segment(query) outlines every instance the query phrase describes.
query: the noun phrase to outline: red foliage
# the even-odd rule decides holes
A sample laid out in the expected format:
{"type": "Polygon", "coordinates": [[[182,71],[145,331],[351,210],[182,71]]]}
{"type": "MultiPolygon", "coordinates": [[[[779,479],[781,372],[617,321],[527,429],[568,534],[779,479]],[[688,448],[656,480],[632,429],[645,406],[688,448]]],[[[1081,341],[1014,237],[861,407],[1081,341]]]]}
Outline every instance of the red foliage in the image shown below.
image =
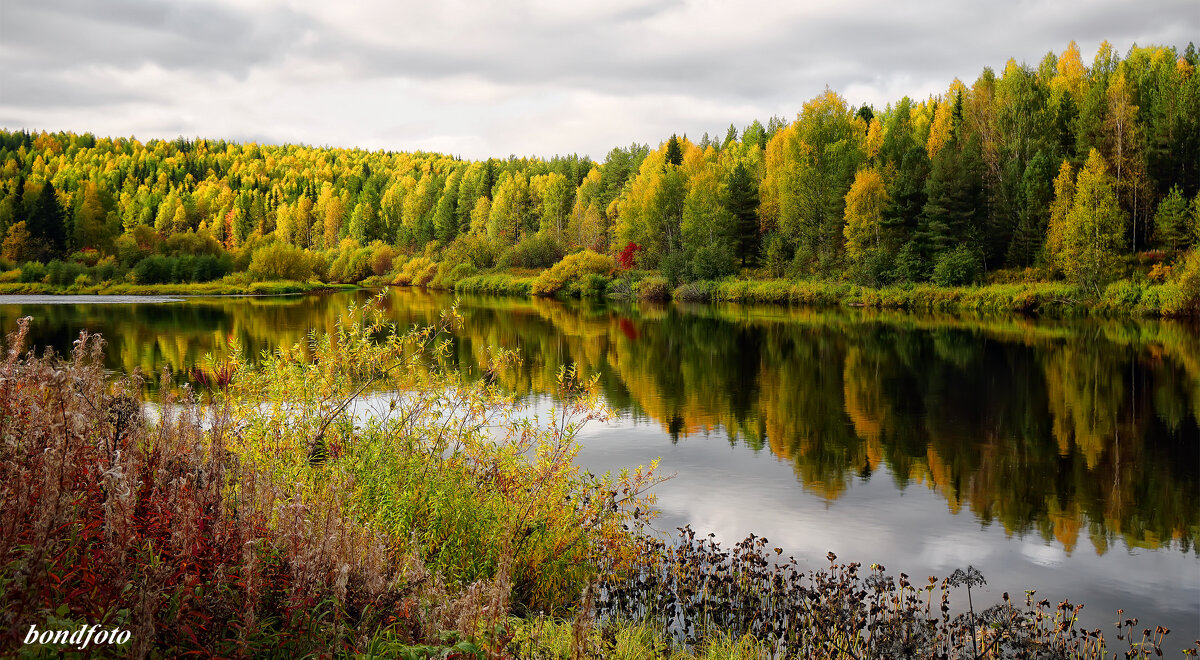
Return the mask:
{"type": "Polygon", "coordinates": [[[638,337],[638,331],[629,318],[621,318],[619,321],[619,329],[629,340],[636,341],[638,337]]]}
{"type": "Polygon", "coordinates": [[[620,267],[625,270],[631,270],[635,264],[635,254],[643,247],[633,242],[629,242],[617,256],[617,260],[620,267]]]}

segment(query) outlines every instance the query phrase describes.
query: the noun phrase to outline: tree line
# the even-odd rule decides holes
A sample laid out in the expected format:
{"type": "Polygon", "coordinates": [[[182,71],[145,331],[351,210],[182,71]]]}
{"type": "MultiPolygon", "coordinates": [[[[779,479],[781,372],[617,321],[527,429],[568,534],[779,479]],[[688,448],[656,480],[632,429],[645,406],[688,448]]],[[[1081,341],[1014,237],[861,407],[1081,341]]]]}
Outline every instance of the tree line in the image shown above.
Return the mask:
{"type": "Polygon", "coordinates": [[[1096,289],[1122,255],[1158,250],[1173,255],[1200,240],[1200,58],[1191,43],[1182,53],[1171,47],[1131,47],[1123,58],[1104,42],[1088,67],[1073,41],[1061,54],[1048,53],[1036,67],[1010,60],[999,74],[987,67],[971,85],[956,79],[942,93],[920,101],[904,97],[884,108],[856,107],[828,88],[804,105],[792,123],[776,118],[695,141],[675,134],[655,148],[640,143],[612,149],[601,163],[579,155],[470,161],[442,154],[246,144],[204,139],[143,142],[88,134],[0,131],[0,256],[13,264],[59,261],[106,265],[117,278],[148,258],[191,260],[187,279],[202,279],[248,268],[254,252],[275,243],[314,253],[312,275],[349,281],[391,267],[391,254],[469,261],[476,267],[547,267],[580,247],[612,255],[636,244],[637,267],[659,270],[672,281],[722,278],[748,266],[770,276],[847,276],[875,286],[898,282],[970,283],[997,269],[1039,268],[1096,289]],[[358,267],[329,272],[341,256],[366,252],[358,267]]]}

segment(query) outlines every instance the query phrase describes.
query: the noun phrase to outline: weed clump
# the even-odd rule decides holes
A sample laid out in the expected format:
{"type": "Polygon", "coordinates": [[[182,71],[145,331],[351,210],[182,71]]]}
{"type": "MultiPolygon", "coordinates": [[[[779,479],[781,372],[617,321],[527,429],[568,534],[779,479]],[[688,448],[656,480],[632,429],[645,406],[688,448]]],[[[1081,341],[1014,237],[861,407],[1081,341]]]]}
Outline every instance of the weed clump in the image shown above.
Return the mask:
{"type": "MultiPolygon", "coordinates": [[[[1022,603],[1004,594],[1003,601],[977,612],[970,591],[986,582],[975,567],[955,571],[949,578],[911,581],[907,574],[889,575],[883,566],[838,562],[835,554],[828,553],[828,568],[808,572],[762,537],[752,535],[727,550],[711,536],[701,537],[685,526],[674,543],[644,539],[645,563],[634,574],[609,572],[601,584],[595,610],[600,621],[637,621],[653,635],[685,648],[702,648],[714,639],[751,640],[767,654],[750,657],[881,658],[1105,658],[1113,650],[1099,629],[1089,630],[1075,626],[1081,606],[1062,601],[1055,606],[1027,591],[1022,603]],[[950,603],[952,591],[965,592],[969,608],[956,614],[950,603]]],[[[1161,655],[1167,628],[1138,629],[1136,619],[1119,621],[1116,639],[1124,658],[1148,658],[1161,655]]],[[[665,653],[646,657],[671,657],[665,653]]]]}

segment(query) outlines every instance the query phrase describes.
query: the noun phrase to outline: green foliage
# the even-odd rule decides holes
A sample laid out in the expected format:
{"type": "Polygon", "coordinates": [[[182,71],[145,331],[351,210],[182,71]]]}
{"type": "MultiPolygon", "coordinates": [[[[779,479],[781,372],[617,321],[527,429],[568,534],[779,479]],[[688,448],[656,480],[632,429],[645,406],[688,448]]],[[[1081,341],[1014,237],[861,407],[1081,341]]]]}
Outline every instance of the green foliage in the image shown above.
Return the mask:
{"type": "Polygon", "coordinates": [[[975,250],[965,245],[960,246],[940,254],[932,271],[932,281],[939,286],[950,287],[972,285],[978,283],[982,277],[982,264],[978,254],[975,250]]]}
{"type": "Polygon", "coordinates": [[[1052,161],[1045,152],[1039,150],[1029,164],[1022,177],[1021,198],[1022,203],[1017,224],[1008,248],[1007,262],[1014,266],[1027,266],[1034,263],[1043,246],[1049,221],[1050,208],[1054,197],[1053,180],[1055,175],[1052,161]]]}
{"type": "Polygon", "coordinates": [[[828,89],[805,104],[797,121],[771,139],[777,147],[768,146],[768,152],[777,149],[781,152],[777,199],[779,228],[794,241],[800,268],[809,271],[831,272],[842,252],[845,198],[864,156],[863,143],[866,127],[853,114],[843,98],[828,89]]]}
{"type": "Polygon", "coordinates": [[[57,192],[53,183],[48,181],[43,184],[28,217],[27,226],[34,251],[45,258],[52,259],[63,256],[66,245],[66,237],[65,213],[57,197],[57,192]]]}
{"type": "Polygon", "coordinates": [[[1195,219],[1179,187],[1175,186],[1170,191],[1166,197],[1160,202],[1154,217],[1154,235],[1157,243],[1161,246],[1171,250],[1186,249],[1196,237],[1197,227],[1191,226],[1195,219]]]}
{"type": "Polygon", "coordinates": [[[570,282],[578,282],[588,275],[610,276],[616,269],[615,259],[606,255],[601,255],[590,250],[585,250],[566,256],[551,268],[543,272],[532,284],[531,294],[541,296],[553,295],[570,282]]]}
{"type": "Polygon", "coordinates": [[[736,272],[737,268],[735,253],[728,244],[722,243],[704,245],[695,250],[691,258],[689,279],[708,280],[715,280],[723,278],[736,272]]]}
{"type": "Polygon", "coordinates": [[[567,295],[574,297],[587,298],[602,298],[607,294],[612,280],[607,275],[599,273],[588,273],[578,280],[568,284],[566,288],[567,295]]]}
{"type": "Polygon", "coordinates": [[[460,235],[444,248],[442,255],[442,263],[459,264],[470,264],[479,270],[490,269],[497,264],[498,251],[494,243],[485,236],[475,235],[460,235]]]}
{"type": "Polygon", "coordinates": [[[540,233],[527,235],[510,248],[504,251],[497,260],[496,265],[503,268],[526,268],[530,269],[549,268],[561,260],[565,253],[563,246],[550,233],[540,233]]]}
{"type": "Polygon", "coordinates": [[[47,269],[43,263],[36,261],[23,263],[20,269],[20,277],[19,281],[23,283],[31,283],[42,282],[47,275],[47,269]]]}
{"type": "Polygon", "coordinates": [[[875,287],[882,287],[892,283],[896,278],[896,260],[890,252],[879,250],[870,253],[863,261],[857,271],[857,280],[866,286],[875,287]]]}
{"type": "Polygon", "coordinates": [[[786,237],[779,233],[771,233],[765,241],[764,256],[765,267],[770,274],[776,277],[781,277],[786,274],[793,257],[793,249],[786,237]]]}
{"type": "Polygon", "coordinates": [[[357,242],[352,240],[344,243],[338,251],[337,256],[329,267],[329,280],[346,283],[360,282],[372,274],[371,267],[371,261],[372,251],[370,247],[360,247],[357,242]]]}
{"type": "Polygon", "coordinates": [[[66,262],[55,260],[46,265],[46,271],[48,279],[48,283],[59,286],[65,286],[74,284],[77,278],[81,276],[86,276],[89,269],[84,265],[76,262],[66,262]]]}
{"type": "MultiPolygon", "coordinates": [[[[756,261],[759,253],[759,239],[757,209],[759,205],[757,184],[750,170],[744,162],[739,161],[730,174],[726,184],[724,197],[722,203],[726,210],[733,216],[736,247],[736,257],[741,260],[743,266],[756,261]]],[[[762,128],[759,124],[756,136],[761,136],[762,128]]]]}
{"type": "Polygon", "coordinates": [[[139,284],[162,284],[174,281],[174,272],[178,259],[161,255],[152,255],[140,261],[133,268],[134,281],[139,284]]]}
{"type": "Polygon", "coordinates": [[[405,263],[393,281],[394,284],[405,286],[411,285],[416,286],[425,286],[432,280],[437,271],[437,265],[428,257],[416,257],[405,263]]]}
{"type": "Polygon", "coordinates": [[[691,264],[688,258],[688,255],[681,251],[676,251],[663,256],[659,264],[659,270],[668,283],[670,287],[674,287],[684,281],[690,279],[691,269],[691,264]]]}
{"type": "Polygon", "coordinates": [[[455,282],[454,288],[456,292],[525,297],[530,296],[532,287],[537,278],[529,277],[519,277],[503,273],[468,276],[455,282]]]}
{"type": "Polygon", "coordinates": [[[1141,301],[1145,293],[1144,287],[1138,283],[1127,280],[1123,280],[1109,284],[1103,291],[1099,301],[1100,308],[1107,310],[1124,310],[1135,309],[1141,301]]]}
{"type": "Polygon", "coordinates": [[[929,262],[916,241],[909,241],[902,247],[895,260],[895,275],[898,280],[912,283],[928,281],[930,273],[929,262]]]}
{"type": "Polygon", "coordinates": [[[1200,192],[1193,199],[1190,206],[1193,232],[1193,244],[1200,247],[1200,192]]]}
{"type": "Polygon", "coordinates": [[[478,271],[472,263],[462,263],[452,264],[451,262],[443,261],[437,265],[437,274],[431,282],[429,286],[441,289],[454,289],[456,283],[460,280],[476,275],[478,271]]]}
{"type": "Polygon", "coordinates": [[[673,133],[666,145],[665,158],[666,163],[670,165],[678,166],[682,164],[683,158],[682,150],[680,146],[679,138],[673,133]]]}

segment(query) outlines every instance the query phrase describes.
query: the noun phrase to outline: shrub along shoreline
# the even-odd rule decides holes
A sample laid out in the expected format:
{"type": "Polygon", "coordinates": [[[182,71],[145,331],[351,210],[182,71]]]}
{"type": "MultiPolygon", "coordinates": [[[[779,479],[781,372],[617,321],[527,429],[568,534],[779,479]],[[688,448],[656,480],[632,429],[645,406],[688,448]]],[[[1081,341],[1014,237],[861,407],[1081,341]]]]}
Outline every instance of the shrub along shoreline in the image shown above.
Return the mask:
{"type": "Polygon", "coordinates": [[[203,296],[264,296],[300,294],[334,290],[356,290],[363,287],[353,284],[328,283],[313,281],[305,282],[281,280],[279,281],[243,282],[218,281],[195,283],[138,284],[120,283],[105,283],[83,286],[60,286],[41,282],[29,283],[14,282],[0,283],[0,295],[180,295],[203,296]]]}
{"type": "Polygon", "coordinates": [[[1060,282],[997,283],[949,288],[932,284],[895,285],[877,288],[841,281],[768,279],[733,279],[687,282],[672,288],[664,277],[652,272],[601,275],[593,274],[563,282],[556,289],[538,285],[543,276],[497,272],[470,275],[451,282],[432,280],[423,284],[413,281],[398,284],[467,293],[527,297],[539,295],[564,298],[601,297],[662,301],[721,302],[829,307],[838,306],[918,311],[1033,314],[1052,316],[1108,315],[1113,316],[1200,317],[1200,258],[1192,256],[1180,277],[1164,283],[1148,283],[1125,279],[1110,283],[1097,295],[1072,284],[1060,282]]]}
{"type": "Polygon", "coordinates": [[[670,279],[661,271],[633,270],[632,260],[584,250],[568,254],[543,270],[497,266],[481,271],[470,262],[445,261],[438,263],[427,257],[417,257],[396,265],[390,274],[364,279],[363,285],[386,286],[411,286],[462,293],[526,297],[637,299],[641,300],[858,307],[944,312],[1013,313],[1059,316],[1086,315],[1188,317],[1200,316],[1200,250],[1183,254],[1167,276],[1159,277],[1134,270],[1125,277],[1091,290],[1076,284],[1032,278],[1026,273],[1007,273],[1014,280],[958,286],[943,286],[931,283],[908,283],[874,287],[845,280],[764,278],[752,269],[720,280],[696,280],[670,279]]]}

